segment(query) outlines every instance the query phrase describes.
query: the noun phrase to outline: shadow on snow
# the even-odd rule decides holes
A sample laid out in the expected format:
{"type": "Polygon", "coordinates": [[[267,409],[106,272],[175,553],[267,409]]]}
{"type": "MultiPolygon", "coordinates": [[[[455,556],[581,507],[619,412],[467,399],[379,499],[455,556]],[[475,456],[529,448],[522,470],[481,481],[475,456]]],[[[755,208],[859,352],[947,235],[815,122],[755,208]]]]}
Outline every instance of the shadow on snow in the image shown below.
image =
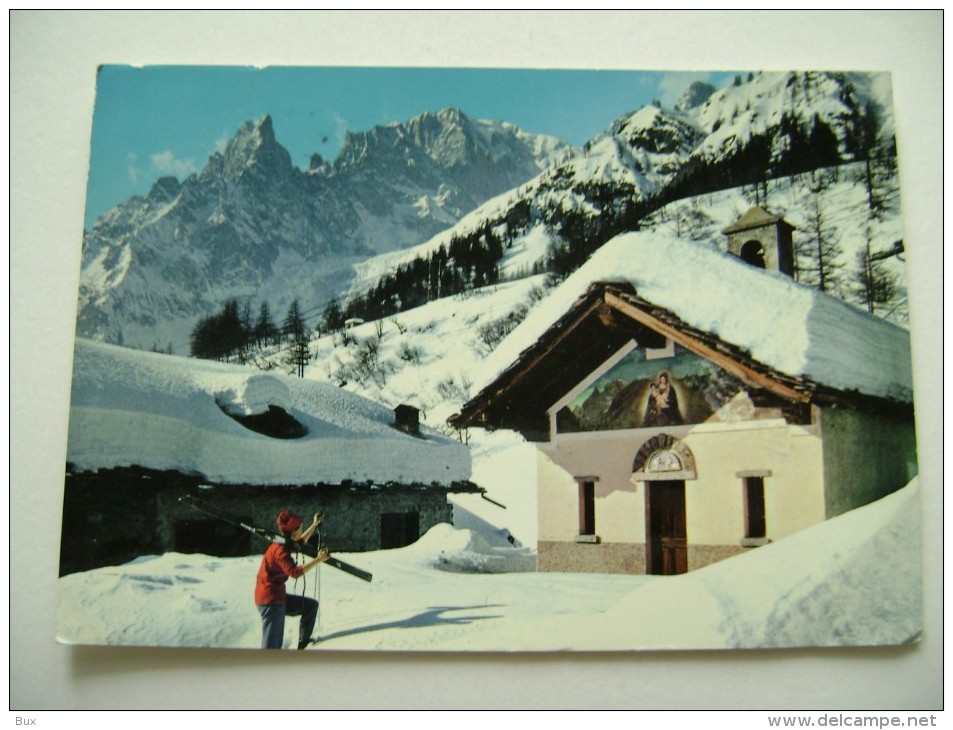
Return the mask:
{"type": "Polygon", "coordinates": [[[320,638],[320,643],[323,644],[330,640],[358,634],[381,630],[426,628],[438,626],[465,625],[481,620],[500,618],[499,614],[489,615],[444,616],[445,612],[478,609],[494,608],[498,605],[450,607],[452,606],[432,607],[422,612],[405,619],[352,628],[325,635],[320,638]]]}

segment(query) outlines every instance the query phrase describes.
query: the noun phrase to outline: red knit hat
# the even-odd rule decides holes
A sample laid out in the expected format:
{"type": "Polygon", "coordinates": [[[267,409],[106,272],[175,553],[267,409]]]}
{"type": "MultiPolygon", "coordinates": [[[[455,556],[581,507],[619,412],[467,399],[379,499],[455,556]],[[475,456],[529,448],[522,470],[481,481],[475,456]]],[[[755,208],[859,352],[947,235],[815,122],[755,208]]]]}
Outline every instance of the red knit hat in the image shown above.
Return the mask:
{"type": "Polygon", "coordinates": [[[282,533],[291,533],[303,524],[303,518],[289,510],[283,510],[278,515],[277,520],[279,528],[282,533]]]}

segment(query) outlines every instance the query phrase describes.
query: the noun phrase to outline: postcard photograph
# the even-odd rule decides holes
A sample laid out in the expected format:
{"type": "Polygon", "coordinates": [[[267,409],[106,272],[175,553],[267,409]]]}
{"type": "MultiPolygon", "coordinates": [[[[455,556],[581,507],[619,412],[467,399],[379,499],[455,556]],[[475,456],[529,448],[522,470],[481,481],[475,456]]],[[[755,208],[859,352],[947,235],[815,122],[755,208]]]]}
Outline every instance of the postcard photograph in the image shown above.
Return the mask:
{"type": "Polygon", "coordinates": [[[98,72],[77,310],[58,577],[57,641],[75,645],[393,652],[528,652],[894,646],[918,641],[923,621],[920,520],[906,266],[891,79],[888,73],[838,70],[598,71],[432,68],[143,66],[105,65],[98,72]]]}

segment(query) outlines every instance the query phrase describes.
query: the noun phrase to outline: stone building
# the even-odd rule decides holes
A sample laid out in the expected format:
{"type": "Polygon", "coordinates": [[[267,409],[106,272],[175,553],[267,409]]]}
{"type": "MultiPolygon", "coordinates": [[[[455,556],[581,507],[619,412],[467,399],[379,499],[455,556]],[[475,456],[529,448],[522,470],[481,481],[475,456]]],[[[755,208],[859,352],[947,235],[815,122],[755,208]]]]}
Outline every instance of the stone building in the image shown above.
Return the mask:
{"type": "Polygon", "coordinates": [[[309,520],[317,511],[324,514],[321,539],[334,552],[355,552],[399,547],[412,543],[436,524],[452,522],[451,493],[483,491],[470,481],[470,455],[465,445],[421,426],[415,408],[403,404],[394,411],[331,385],[217,363],[139,352],[78,339],[75,356],[61,541],[61,574],[125,562],[139,556],[173,551],[231,557],[263,552],[266,543],[252,533],[193,509],[184,496],[256,526],[274,529],[278,511],[290,508],[309,520]]]}

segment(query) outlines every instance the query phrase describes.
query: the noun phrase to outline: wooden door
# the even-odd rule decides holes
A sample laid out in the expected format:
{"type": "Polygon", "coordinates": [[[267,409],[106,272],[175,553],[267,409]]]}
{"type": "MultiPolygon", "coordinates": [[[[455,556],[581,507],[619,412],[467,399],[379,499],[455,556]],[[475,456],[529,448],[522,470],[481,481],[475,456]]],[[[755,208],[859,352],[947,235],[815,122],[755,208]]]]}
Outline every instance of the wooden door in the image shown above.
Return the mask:
{"type": "Polygon", "coordinates": [[[651,574],[664,575],[678,574],[687,572],[687,546],[685,496],[685,482],[680,480],[674,481],[655,481],[646,483],[647,572],[651,574]]]}

